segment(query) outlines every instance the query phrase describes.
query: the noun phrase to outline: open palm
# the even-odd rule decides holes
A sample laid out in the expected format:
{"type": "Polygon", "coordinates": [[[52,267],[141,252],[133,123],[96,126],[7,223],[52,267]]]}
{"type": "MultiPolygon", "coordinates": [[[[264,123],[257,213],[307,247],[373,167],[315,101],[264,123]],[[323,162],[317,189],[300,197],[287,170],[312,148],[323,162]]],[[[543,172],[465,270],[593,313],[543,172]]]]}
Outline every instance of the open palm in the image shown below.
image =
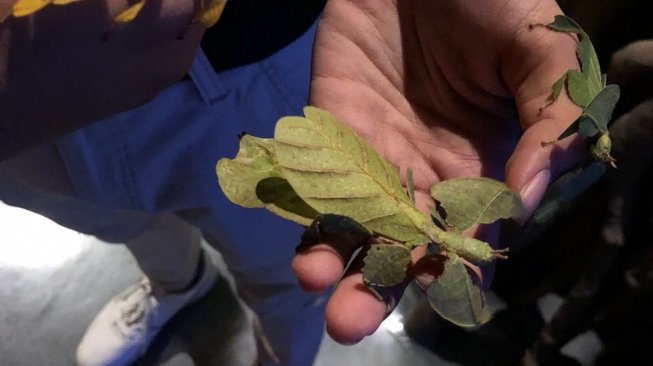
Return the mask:
{"type": "MultiPolygon", "coordinates": [[[[565,98],[541,111],[550,93],[552,84],[568,69],[578,67],[573,38],[541,28],[528,29],[530,24],[550,22],[561,11],[553,0],[532,0],[524,1],[490,0],[481,2],[455,1],[379,0],[361,1],[329,0],[316,37],[310,102],[329,111],[350,125],[403,172],[413,169],[418,207],[424,209],[431,199],[428,193],[431,185],[441,180],[464,176],[486,176],[503,180],[521,196],[529,213],[534,209],[550,179],[571,166],[579,157],[579,144],[567,141],[545,148],[539,143],[554,139],[581,111],[565,98]]],[[[332,337],[344,343],[355,342],[377,329],[389,307],[365,290],[360,274],[352,272],[339,283],[327,307],[327,327],[332,337]]],[[[317,246],[298,255],[293,264],[301,284],[309,290],[320,291],[338,281],[343,265],[354,248],[336,250],[329,246],[317,246]]],[[[492,241],[492,236],[486,233],[484,239],[492,241]]]]}

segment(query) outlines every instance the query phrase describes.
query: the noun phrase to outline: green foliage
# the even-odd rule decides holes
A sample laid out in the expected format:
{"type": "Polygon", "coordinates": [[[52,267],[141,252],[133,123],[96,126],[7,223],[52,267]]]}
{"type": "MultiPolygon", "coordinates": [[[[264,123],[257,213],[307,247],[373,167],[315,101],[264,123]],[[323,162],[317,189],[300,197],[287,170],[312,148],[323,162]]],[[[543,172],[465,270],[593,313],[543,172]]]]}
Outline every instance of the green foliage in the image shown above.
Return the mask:
{"type": "Polygon", "coordinates": [[[572,123],[556,140],[560,140],[577,132],[582,138],[590,139],[590,153],[592,157],[604,163],[616,167],[614,158],[610,156],[611,142],[609,141],[608,124],[612,118],[612,114],[620,96],[620,91],[617,85],[606,85],[606,77],[601,72],[597,54],[588,36],[574,20],[564,15],[557,15],[552,23],[545,25],[548,29],[559,32],[576,34],[579,40],[576,52],[580,65],[581,70],[569,70],[558,80],[552,86],[551,103],[557,100],[564,85],[566,90],[572,102],[584,109],[581,116],[572,123]],[[600,141],[601,146],[596,145],[600,141]]]}
{"type": "Polygon", "coordinates": [[[218,181],[225,194],[232,202],[245,207],[263,207],[278,215],[308,227],[302,236],[300,246],[309,246],[321,243],[335,243],[360,247],[372,244],[364,260],[363,274],[365,283],[375,294],[403,283],[411,259],[410,252],[415,246],[429,244],[442,249],[450,258],[444,272],[430,288],[431,305],[453,322],[463,325],[474,325],[484,320],[482,295],[467,273],[459,256],[473,263],[484,265],[504,256],[483,241],[463,236],[461,232],[473,225],[490,223],[500,218],[521,216],[521,202],[504,184],[485,178],[466,178],[443,182],[433,187],[433,194],[440,204],[438,208],[443,213],[450,230],[441,229],[427,216],[415,207],[412,171],[407,172],[407,191],[401,186],[397,167],[384,159],[349,127],[325,111],[310,106],[304,109],[305,117],[284,117],[276,125],[274,139],[264,139],[245,135],[240,142],[240,150],[234,159],[221,159],[217,166],[218,181]]]}

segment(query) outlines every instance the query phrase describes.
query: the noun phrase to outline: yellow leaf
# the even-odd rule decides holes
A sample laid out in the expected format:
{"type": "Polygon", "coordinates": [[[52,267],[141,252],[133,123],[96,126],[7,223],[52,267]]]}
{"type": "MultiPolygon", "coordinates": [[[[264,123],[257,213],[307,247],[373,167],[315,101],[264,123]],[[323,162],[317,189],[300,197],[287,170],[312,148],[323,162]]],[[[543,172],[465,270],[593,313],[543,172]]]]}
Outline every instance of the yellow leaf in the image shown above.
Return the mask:
{"type": "Polygon", "coordinates": [[[65,5],[76,2],[80,1],[82,0],[54,0],[51,2],[55,5],[65,5]]]}
{"type": "Polygon", "coordinates": [[[29,15],[43,8],[52,2],[52,0],[20,0],[13,5],[13,9],[12,14],[16,17],[20,17],[29,15]]]}
{"type": "Polygon", "coordinates": [[[113,20],[117,23],[127,23],[133,21],[139,13],[145,4],[146,0],[140,0],[128,8],[122,12],[117,15],[113,20]]]}
{"type": "Polygon", "coordinates": [[[209,4],[205,7],[203,3],[201,7],[197,12],[194,18],[195,21],[199,21],[204,27],[209,28],[216,24],[220,17],[226,4],[226,0],[209,0],[209,4]]]}

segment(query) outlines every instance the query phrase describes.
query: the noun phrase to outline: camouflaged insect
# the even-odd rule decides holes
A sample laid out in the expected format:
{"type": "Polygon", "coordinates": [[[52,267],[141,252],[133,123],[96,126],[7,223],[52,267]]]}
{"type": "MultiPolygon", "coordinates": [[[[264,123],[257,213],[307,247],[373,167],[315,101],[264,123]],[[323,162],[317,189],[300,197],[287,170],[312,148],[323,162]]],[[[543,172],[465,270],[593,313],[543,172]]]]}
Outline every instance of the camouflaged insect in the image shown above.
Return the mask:
{"type": "MultiPolygon", "coordinates": [[[[610,155],[612,144],[609,136],[608,125],[620,96],[620,89],[616,84],[606,85],[606,75],[601,73],[598,57],[587,33],[572,19],[564,15],[557,15],[552,23],[544,25],[548,29],[559,32],[576,34],[578,38],[576,54],[580,64],[580,70],[569,70],[553,84],[549,102],[542,108],[544,108],[556,101],[564,87],[573,103],[583,108],[582,114],[564,131],[556,139],[560,140],[576,133],[590,143],[590,155],[595,159],[616,168],[615,159],[610,155]]],[[[543,142],[543,146],[550,144],[556,141],[543,142]]]]}

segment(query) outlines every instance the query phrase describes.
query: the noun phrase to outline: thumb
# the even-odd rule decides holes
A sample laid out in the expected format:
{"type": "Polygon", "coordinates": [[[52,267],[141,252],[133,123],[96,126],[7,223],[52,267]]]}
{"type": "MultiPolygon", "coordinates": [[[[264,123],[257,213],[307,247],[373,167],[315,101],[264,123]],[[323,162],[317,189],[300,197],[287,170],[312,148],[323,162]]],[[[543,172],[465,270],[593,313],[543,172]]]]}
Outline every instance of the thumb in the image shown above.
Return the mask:
{"type": "MultiPolygon", "coordinates": [[[[516,36],[515,46],[507,56],[502,68],[504,79],[514,95],[523,133],[506,166],[506,182],[514,191],[518,192],[524,204],[526,211],[525,219],[530,216],[539,203],[550,181],[554,179],[580,161],[585,153],[583,143],[576,136],[542,147],[542,142],[555,140],[580,114],[582,110],[569,99],[564,91],[554,103],[547,105],[550,100],[552,85],[571,69],[579,69],[576,53],[577,42],[575,38],[568,34],[553,31],[545,27],[537,26],[522,32],[516,36]]],[[[548,24],[551,20],[542,21],[548,24]]]]}

